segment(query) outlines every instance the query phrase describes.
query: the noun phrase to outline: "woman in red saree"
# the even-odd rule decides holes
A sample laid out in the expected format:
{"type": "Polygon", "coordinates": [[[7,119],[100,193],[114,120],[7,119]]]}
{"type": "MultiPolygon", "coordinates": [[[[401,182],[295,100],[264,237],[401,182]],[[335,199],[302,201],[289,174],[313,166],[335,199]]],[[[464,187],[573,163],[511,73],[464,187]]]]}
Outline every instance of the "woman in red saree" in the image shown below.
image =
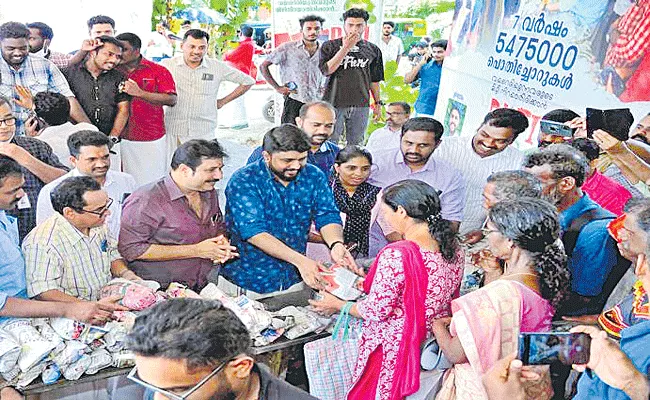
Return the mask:
{"type": "MultiPolygon", "coordinates": [[[[459,290],[463,269],[463,258],[455,234],[451,229],[450,222],[443,219],[440,214],[440,200],[436,190],[424,182],[415,180],[403,180],[384,189],[382,200],[382,211],[386,220],[406,239],[388,245],[379,253],[364,282],[364,290],[367,296],[353,305],[350,314],[364,320],[352,388],[346,397],[350,400],[399,400],[417,392],[420,386],[420,345],[426,337],[428,328],[436,317],[450,316],[450,302],[459,290]]],[[[324,300],[311,302],[319,310],[328,312],[339,311],[346,303],[323,291],[324,300]]]]}

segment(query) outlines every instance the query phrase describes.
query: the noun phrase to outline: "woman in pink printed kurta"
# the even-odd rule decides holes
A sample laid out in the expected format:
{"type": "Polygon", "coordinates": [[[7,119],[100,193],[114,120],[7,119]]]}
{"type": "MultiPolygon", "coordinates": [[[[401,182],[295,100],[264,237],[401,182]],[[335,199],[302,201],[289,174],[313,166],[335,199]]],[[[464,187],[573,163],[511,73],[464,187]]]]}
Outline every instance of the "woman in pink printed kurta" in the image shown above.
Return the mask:
{"type": "MultiPolygon", "coordinates": [[[[358,357],[353,378],[354,383],[347,396],[348,400],[401,400],[418,391],[420,386],[420,348],[434,319],[450,315],[450,303],[460,286],[464,259],[449,221],[442,219],[440,212],[440,200],[436,190],[424,182],[413,180],[405,180],[385,188],[382,197],[382,213],[392,227],[406,239],[387,245],[378,255],[363,283],[363,288],[367,297],[350,306],[350,314],[363,320],[363,325],[358,357]]],[[[323,300],[310,302],[316,309],[325,312],[338,312],[346,303],[326,292],[322,292],[323,300]]]]}

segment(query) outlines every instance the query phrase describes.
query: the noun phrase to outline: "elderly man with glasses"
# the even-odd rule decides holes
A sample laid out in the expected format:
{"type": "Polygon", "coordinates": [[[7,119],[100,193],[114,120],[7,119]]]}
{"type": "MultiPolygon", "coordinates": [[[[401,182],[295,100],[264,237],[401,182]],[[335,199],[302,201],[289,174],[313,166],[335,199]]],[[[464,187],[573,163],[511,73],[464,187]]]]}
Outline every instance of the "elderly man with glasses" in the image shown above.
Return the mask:
{"type": "Polygon", "coordinates": [[[201,399],[224,400],[229,399],[290,400],[315,400],[315,398],[272,375],[266,366],[256,363],[249,352],[251,342],[248,330],[233,312],[223,307],[220,302],[197,299],[179,298],[160,303],[140,314],[127,338],[127,347],[136,354],[136,366],[128,376],[130,380],[148,389],[145,399],[168,399],[172,400],[201,399]]]}
{"type": "MultiPolygon", "coordinates": [[[[117,251],[116,244],[109,234],[105,221],[110,213],[110,208],[113,201],[94,178],[86,176],[67,178],[51,192],[51,202],[56,213],[35,228],[25,239],[22,246],[25,258],[26,270],[27,292],[30,297],[45,301],[80,302],[90,301],[108,304],[109,311],[126,309],[113,303],[117,299],[111,298],[99,301],[100,289],[114,277],[120,277],[131,280],[141,279],[127,268],[126,264],[117,251]]],[[[110,312],[98,317],[92,323],[100,325],[110,319],[110,312]]]]}

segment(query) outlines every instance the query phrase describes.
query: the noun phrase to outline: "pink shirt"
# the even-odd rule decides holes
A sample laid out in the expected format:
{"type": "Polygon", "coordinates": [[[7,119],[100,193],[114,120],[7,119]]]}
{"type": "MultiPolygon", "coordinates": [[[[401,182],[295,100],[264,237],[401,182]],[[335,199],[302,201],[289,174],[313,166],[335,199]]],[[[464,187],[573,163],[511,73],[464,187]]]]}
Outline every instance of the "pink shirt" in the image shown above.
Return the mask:
{"type": "Polygon", "coordinates": [[[596,170],[585,182],[582,187],[583,191],[588,194],[591,199],[607,210],[618,216],[622,214],[624,206],[628,200],[632,197],[631,193],[623,186],[609,177],[605,176],[596,170]]]}

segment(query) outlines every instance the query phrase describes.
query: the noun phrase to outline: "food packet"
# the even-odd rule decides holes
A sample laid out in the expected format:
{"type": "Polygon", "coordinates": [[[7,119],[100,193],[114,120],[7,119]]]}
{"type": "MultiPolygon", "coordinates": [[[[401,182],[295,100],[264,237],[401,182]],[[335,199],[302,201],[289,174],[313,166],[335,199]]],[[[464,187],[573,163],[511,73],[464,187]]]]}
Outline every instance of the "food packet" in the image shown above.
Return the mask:
{"type": "Polygon", "coordinates": [[[94,351],[90,354],[91,360],[91,364],[85,372],[90,375],[97,373],[100,370],[111,366],[113,362],[113,358],[109,352],[105,349],[99,349],[94,351]]]}
{"type": "Polygon", "coordinates": [[[101,289],[100,298],[105,298],[115,296],[121,296],[121,299],[117,303],[132,310],[140,311],[150,307],[156,303],[156,298],[155,291],[146,285],[140,284],[136,281],[131,281],[121,278],[117,278],[112,280],[101,289]]]}
{"type": "Polygon", "coordinates": [[[55,348],[50,352],[49,357],[51,358],[55,356],[61,352],[65,348],[65,344],[62,338],[56,333],[47,320],[42,324],[36,325],[37,329],[43,338],[49,341],[57,344],[55,348]]]}
{"type": "Polygon", "coordinates": [[[50,325],[58,335],[62,337],[65,340],[75,340],[79,338],[83,332],[85,324],[81,322],[66,318],[50,318],[50,325]]]}
{"type": "Polygon", "coordinates": [[[23,373],[29,370],[42,360],[56,347],[58,343],[45,340],[38,332],[29,319],[19,318],[13,318],[3,322],[2,329],[9,334],[18,342],[21,347],[21,352],[18,361],[18,365],[23,373]]]}
{"type": "Polygon", "coordinates": [[[167,295],[171,298],[193,298],[202,299],[197,293],[183,285],[179,283],[172,282],[166,291],[167,295]]]}
{"type": "Polygon", "coordinates": [[[320,270],[321,277],[326,281],[325,290],[337,297],[343,300],[349,301],[353,301],[357,299],[362,295],[362,291],[359,290],[360,284],[363,280],[362,276],[357,275],[343,266],[336,264],[328,265],[328,268],[320,270]]]}
{"type": "Polygon", "coordinates": [[[55,363],[51,363],[46,367],[42,373],[42,380],[44,384],[49,385],[54,383],[58,381],[61,376],[61,372],[59,367],[55,363]]]}
{"type": "Polygon", "coordinates": [[[90,344],[96,340],[101,338],[109,331],[105,329],[106,328],[90,325],[86,325],[80,336],[78,340],[86,344],[90,344]]]}
{"type": "Polygon", "coordinates": [[[20,367],[16,364],[14,368],[6,372],[0,373],[0,374],[5,381],[11,384],[14,384],[21,372],[20,367]]]}
{"type": "Polygon", "coordinates": [[[76,340],[65,341],[65,348],[58,354],[54,357],[52,359],[61,369],[79,360],[86,352],[88,348],[85,344],[76,340]]]}
{"type": "Polygon", "coordinates": [[[120,368],[124,368],[131,367],[135,365],[135,355],[133,352],[126,350],[121,351],[113,354],[113,367],[120,368]]]}
{"type": "Polygon", "coordinates": [[[13,339],[13,337],[4,331],[0,330],[0,373],[7,373],[16,367],[21,351],[21,347],[17,341],[13,339]]]}
{"type": "Polygon", "coordinates": [[[42,361],[33,366],[28,370],[23,372],[18,376],[18,380],[15,386],[20,389],[26,387],[38,377],[45,369],[47,365],[47,360],[42,360],[42,361]]]}
{"type": "Polygon", "coordinates": [[[92,362],[92,358],[88,355],[84,354],[78,360],[66,367],[63,371],[63,375],[66,380],[76,380],[80,378],[83,374],[90,366],[92,362]]]}
{"type": "Polygon", "coordinates": [[[124,345],[125,338],[128,332],[128,330],[124,323],[117,322],[115,321],[111,321],[105,325],[105,328],[109,330],[103,338],[106,348],[109,352],[114,353],[119,351],[123,349],[124,345]]]}
{"type": "Polygon", "coordinates": [[[253,346],[258,347],[267,345],[272,343],[283,335],[286,330],[282,328],[278,329],[268,328],[259,333],[260,334],[254,337],[254,342],[253,346]]]}

